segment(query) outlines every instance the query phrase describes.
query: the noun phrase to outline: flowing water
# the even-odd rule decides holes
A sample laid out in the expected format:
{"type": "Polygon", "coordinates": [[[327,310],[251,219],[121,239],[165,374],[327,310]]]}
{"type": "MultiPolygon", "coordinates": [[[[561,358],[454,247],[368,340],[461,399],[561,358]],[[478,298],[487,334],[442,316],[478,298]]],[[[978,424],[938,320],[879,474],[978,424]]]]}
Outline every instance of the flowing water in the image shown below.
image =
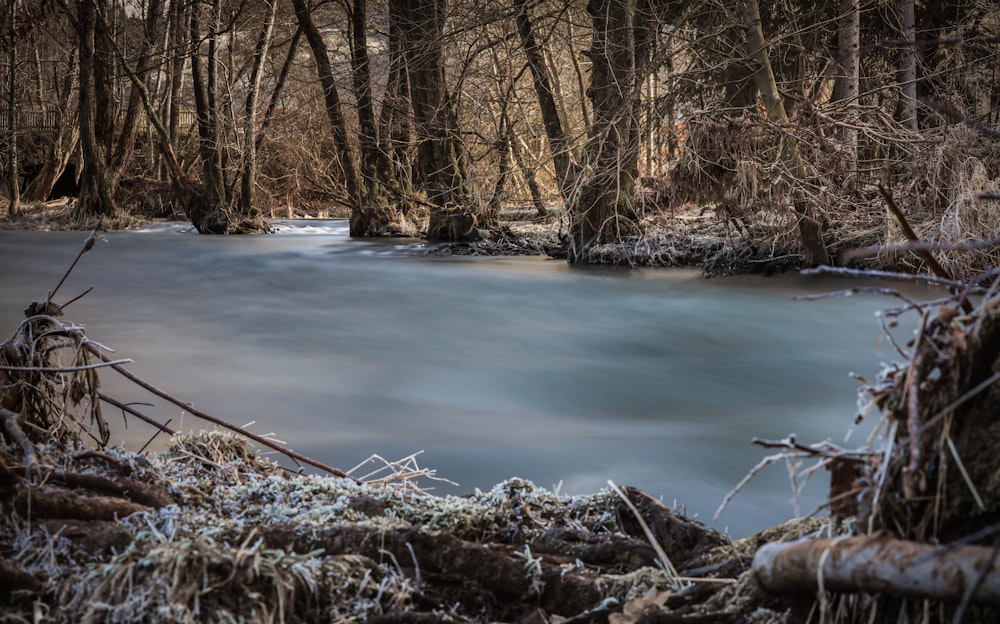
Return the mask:
{"type": "MultiPolygon", "coordinates": [[[[705,280],[692,270],[586,270],[542,258],[429,259],[396,242],[349,241],[343,222],[293,222],[267,237],[202,237],[172,226],[112,233],[80,262],[55,299],[63,302],[93,284],[96,290],[68,308],[66,318],[86,325],[88,336],[133,359],[131,371],[203,410],[262,434],[273,432],[298,452],[346,470],[375,453],[391,461],[421,451],[420,464],[459,484],[433,483],[438,493],[462,494],[517,476],[568,494],[592,492],[614,482],[636,486],[707,521],[726,494],[768,451],[751,445],[752,437],[781,438],[794,432],[800,441],[843,440],[857,412],[855,372],[874,378],[882,359],[893,359],[872,313],[893,303],[883,298],[854,297],[804,303],[790,297],[846,287],[847,283],[796,276],[705,280]]],[[[0,333],[12,333],[29,301],[44,298],[80,249],[86,233],[0,232],[0,333]]],[[[780,464],[765,471],[738,496],[715,525],[739,537],[795,515],[787,469],[780,464]]],[[[140,409],[187,432],[204,424],[106,371],[102,377],[106,392],[122,400],[156,403],[140,409]]],[[[106,412],[118,437],[138,449],[152,430],[130,417],[127,430],[110,407],[106,412]]],[[[799,505],[808,514],[823,498],[827,475],[822,471],[799,505]]],[[[864,444],[864,435],[854,432],[848,446],[864,444]]]]}

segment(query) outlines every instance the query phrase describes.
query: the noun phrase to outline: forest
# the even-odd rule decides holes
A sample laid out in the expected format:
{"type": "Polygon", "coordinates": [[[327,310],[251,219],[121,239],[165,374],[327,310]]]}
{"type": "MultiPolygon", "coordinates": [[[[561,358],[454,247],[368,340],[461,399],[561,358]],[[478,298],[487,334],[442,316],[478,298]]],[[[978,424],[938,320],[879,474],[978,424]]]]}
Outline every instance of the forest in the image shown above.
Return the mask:
{"type": "MultiPolygon", "coordinates": [[[[1000,620],[1000,280],[1000,75],[1000,5],[992,0],[739,0],[0,0],[0,229],[76,229],[91,233],[54,287],[28,306],[0,350],[0,622],[312,622],[580,624],[874,622],[994,622],[1000,620]],[[845,350],[847,315],[812,323],[793,341],[770,292],[755,306],[727,291],[711,300],[678,281],[626,308],[638,271],[557,271],[589,282],[578,300],[527,272],[505,291],[479,274],[442,278],[438,261],[422,284],[448,284],[406,308],[399,291],[422,291],[412,271],[374,285],[363,264],[325,242],[304,254],[236,250],[173,264],[192,244],[273,241],[261,238],[172,237],[156,272],[138,265],[154,246],[122,235],[111,258],[92,253],[105,230],[182,219],[200,234],[270,234],[277,219],[346,219],[353,239],[400,238],[443,253],[544,254],[576,264],[696,266],[714,274],[797,269],[867,278],[838,292],[798,295],[803,301],[875,293],[896,305],[877,312],[885,354],[875,375],[850,374],[859,385],[851,426],[872,425],[866,442],[754,437],[746,442],[769,452],[725,495],[716,517],[765,469],[785,466],[795,494],[810,477],[829,481],[824,502],[812,513],[743,537],[718,530],[633,484],[566,496],[517,477],[459,496],[438,496],[426,486],[437,471],[376,455],[348,470],[292,450],[283,439],[236,424],[261,413],[287,423],[315,384],[323,423],[308,432],[317,444],[368,444],[350,425],[386,410],[376,440],[413,436],[463,391],[471,398],[446,419],[462,455],[483,464],[476,418],[511,430],[510,469],[576,435],[608,447],[576,454],[588,462],[619,452],[638,465],[637,444],[614,436],[633,428],[659,457],[677,455],[683,471],[656,466],[656,488],[679,482],[707,491],[704,462],[725,463],[731,453],[704,433],[738,428],[755,401],[771,422],[790,404],[798,428],[827,415],[810,398],[821,352],[845,350]],[[254,360],[251,342],[265,352],[266,366],[238,376],[272,396],[241,410],[239,388],[225,389],[229,415],[216,415],[126,367],[135,360],[63,315],[82,295],[67,280],[79,263],[97,265],[104,289],[130,289],[117,306],[104,299],[88,310],[136,322],[133,343],[187,358],[176,365],[220,386],[220,370],[254,360]],[[510,380],[520,371],[538,387],[588,403],[554,415],[555,443],[540,434],[543,415],[510,380]],[[694,403],[692,427],[677,417],[688,396],[675,389],[662,401],[645,394],[684,368],[693,374],[681,383],[712,402],[694,403]],[[153,434],[137,452],[112,444],[112,423],[127,417],[153,434]],[[514,307],[518,323],[457,307],[479,298],[487,308],[514,307]],[[494,412],[473,376],[483,372],[505,392],[494,412]],[[379,369],[376,356],[398,361],[407,342],[416,347],[417,365],[379,369]],[[580,334],[566,333],[574,309],[597,313],[580,334]],[[463,329],[488,337],[487,347],[462,352],[463,329]],[[113,395],[113,379],[157,404],[113,395]],[[650,409],[629,414],[621,397],[632,393],[650,409]],[[376,394],[359,396],[356,414],[342,402],[367,384],[376,394]],[[415,317],[432,319],[442,334],[413,330],[415,317]],[[287,282],[300,298],[284,302],[272,285],[287,282]],[[755,382],[749,371],[773,369],[778,383],[755,382]],[[251,288],[251,296],[226,296],[225,281],[251,288]],[[597,372],[592,377],[559,374],[580,363],[597,372]],[[522,304],[541,299],[552,317],[540,317],[522,304]],[[116,263],[135,271],[114,284],[116,263]],[[216,427],[184,433],[193,419],[216,427]],[[162,453],[146,449],[156,436],[164,437],[162,453]],[[751,386],[769,396],[727,393],[751,386]],[[361,351],[370,335],[390,340],[361,351]],[[555,353],[550,365],[528,346],[555,353]],[[561,350],[588,341],[596,351],[561,350]]],[[[13,276],[36,281],[46,249],[30,231],[26,240],[3,236],[4,302],[14,306],[13,276]]]]}
{"type": "Polygon", "coordinates": [[[504,239],[513,219],[549,226],[549,252],[580,263],[682,264],[722,253],[731,264],[764,259],[791,267],[839,263],[914,268],[919,261],[892,246],[916,239],[938,246],[945,269],[966,276],[996,264],[995,251],[961,249],[996,232],[1000,87],[996,61],[1000,10],[989,0],[919,3],[912,0],[777,2],[702,0],[450,0],[4,0],[0,36],[0,146],[8,221],[61,196],[73,197],[71,215],[81,228],[118,219],[181,216],[204,234],[267,233],[269,218],[309,214],[349,216],[351,236],[419,236],[443,242],[504,239]],[[706,223],[715,240],[703,242],[695,231],[706,223]]]}

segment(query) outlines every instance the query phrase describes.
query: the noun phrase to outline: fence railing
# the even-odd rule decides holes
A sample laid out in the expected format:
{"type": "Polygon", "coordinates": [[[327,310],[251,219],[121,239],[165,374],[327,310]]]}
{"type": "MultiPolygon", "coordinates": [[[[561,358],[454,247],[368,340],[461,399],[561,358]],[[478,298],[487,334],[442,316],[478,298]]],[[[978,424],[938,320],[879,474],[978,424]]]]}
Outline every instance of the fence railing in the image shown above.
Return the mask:
{"type": "MultiPolygon", "coordinates": [[[[55,110],[21,110],[15,112],[15,128],[20,131],[29,131],[52,130],[58,128],[59,112],[55,110]]],[[[0,109],[0,131],[5,131],[9,130],[8,110],[4,109],[0,109]]]]}
{"type": "MultiPolygon", "coordinates": [[[[21,110],[15,112],[15,127],[17,131],[52,131],[58,129],[60,117],[58,110],[21,110]]],[[[178,126],[181,131],[185,131],[196,126],[196,113],[192,111],[180,111],[178,126]]],[[[5,132],[9,130],[7,109],[0,108],[0,132],[5,132]]],[[[149,125],[146,116],[141,116],[139,122],[139,128],[145,130],[149,125]]]]}

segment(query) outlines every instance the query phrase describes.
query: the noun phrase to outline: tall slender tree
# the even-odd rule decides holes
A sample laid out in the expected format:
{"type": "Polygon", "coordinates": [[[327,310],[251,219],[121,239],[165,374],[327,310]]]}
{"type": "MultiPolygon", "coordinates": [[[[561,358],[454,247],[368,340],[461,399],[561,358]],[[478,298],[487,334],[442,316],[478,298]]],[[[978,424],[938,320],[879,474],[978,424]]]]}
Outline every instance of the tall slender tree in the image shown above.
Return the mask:
{"type": "Polygon", "coordinates": [[[18,39],[16,25],[17,18],[18,0],[7,0],[6,25],[8,64],[8,78],[6,98],[7,116],[7,131],[5,139],[7,150],[7,176],[9,196],[8,209],[8,215],[12,217],[17,216],[20,212],[20,203],[21,197],[19,181],[19,168],[17,138],[17,117],[16,112],[18,103],[16,94],[17,84],[17,67],[18,63],[17,48],[18,39]]]}
{"type": "MultiPolygon", "coordinates": [[[[759,7],[757,0],[748,0],[744,7],[744,23],[747,35],[746,42],[748,56],[754,60],[756,66],[754,76],[757,88],[761,96],[768,118],[782,124],[788,124],[787,113],[771,67],[766,40],[764,36],[759,7]]],[[[797,217],[798,229],[803,246],[810,264],[829,264],[829,258],[823,238],[823,232],[820,221],[815,217],[814,212],[802,197],[793,197],[792,202],[797,217]]],[[[804,182],[807,176],[802,158],[794,139],[785,142],[782,154],[787,168],[792,176],[799,182],[804,182]]]]}

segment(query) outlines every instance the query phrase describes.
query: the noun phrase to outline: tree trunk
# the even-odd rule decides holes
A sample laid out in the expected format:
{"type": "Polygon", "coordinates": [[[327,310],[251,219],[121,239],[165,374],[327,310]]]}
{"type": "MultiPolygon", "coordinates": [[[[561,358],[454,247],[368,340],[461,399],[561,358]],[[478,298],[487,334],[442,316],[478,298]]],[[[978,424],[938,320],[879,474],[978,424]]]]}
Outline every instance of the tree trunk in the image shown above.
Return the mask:
{"type": "MultiPolygon", "coordinates": [[[[839,60],[843,71],[837,86],[837,98],[844,106],[857,106],[860,93],[860,21],[861,15],[860,0],[840,0],[839,30],[838,34],[839,60]]],[[[855,174],[857,170],[858,146],[858,132],[852,125],[841,129],[843,139],[846,149],[850,174],[855,174]]]]}
{"type": "Polygon", "coordinates": [[[241,217],[250,221],[263,221],[256,197],[257,167],[257,134],[256,111],[263,67],[269,50],[277,8],[278,0],[266,0],[267,12],[256,42],[250,79],[245,101],[244,149],[239,202],[240,213],[241,217]]]}
{"type": "Polygon", "coordinates": [[[327,48],[321,32],[315,24],[305,0],[292,0],[299,26],[303,31],[312,51],[320,84],[323,91],[325,107],[330,124],[347,194],[347,204],[350,208],[352,215],[363,208],[364,194],[355,157],[348,138],[347,125],[343,115],[340,95],[334,78],[332,66],[327,48]]]}
{"type": "Polygon", "coordinates": [[[588,175],[581,183],[571,215],[571,246],[568,257],[571,262],[588,261],[591,247],[596,243],[620,241],[624,233],[621,222],[634,216],[633,202],[636,168],[640,149],[638,132],[634,129],[642,93],[641,59],[637,66],[637,34],[641,40],[653,16],[647,11],[638,10],[636,0],[591,0],[586,7],[593,22],[592,46],[587,55],[591,61],[591,82],[587,94],[592,101],[593,119],[590,127],[586,156],[588,175]]]}
{"type": "Polygon", "coordinates": [[[918,130],[916,90],[917,76],[917,56],[914,0],[898,0],[897,4],[900,16],[900,35],[909,44],[899,50],[899,78],[900,90],[896,113],[896,119],[906,127],[914,132],[918,130]]]}
{"type": "MultiPolygon", "coordinates": [[[[112,192],[116,191],[127,168],[132,162],[142,109],[142,102],[138,86],[132,85],[125,115],[111,161],[111,184],[112,192]]],[[[144,84],[148,81],[148,77],[153,64],[152,60],[159,34],[159,23],[163,7],[162,0],[148,0],[146,18],[144,23],[143,40],[136,72],[144,84]]]]}
{"type": "Polygon", "coordinates": [[[446,87],[443,60],[443,37],[446,14],[446,0],[394,0],[400,7],[402,41],[407,54],[412,107],[417,138],[419,167],[430,210],[427,238],[433,241],[450,241],[473,240],[479,237],[475,216],[470,208],[470,199],[463,173],[464,147],[456,134],[453,106],[446,87]]]}
{"type": "Polygon", "coordinates": [[[17,82],[17,34],[14,26],[17,15],[18,0],[8,0],[7,25],[9,29],[8,46],[8,65],[7,118],[8,132],[6,137],[7,153],[8,188],[9,192],[8,217],[16,217],[20,212],[20,198],[16,108],[17,104],[16,90],[17,82]]]}
{"type": "Polygon", "coordinates": [[[407,202],[401,199],[390,205],[390,196],[401,194],[390,190],[392,179],[388,152],[379,141],[372,95],[371,76],[367,37],[367,18],[368,8],[366,0],[354,0],[350,7],[349,18],[351,26],[351,60],[353,84],[359,122],[358,139],[361,155],[360,162],[361,176],[364,186],[364,204],[350,214],[350,236],[412,235],[417,231],[414,225],[407,227],[405,223],[405,214],[409,212],[407,202]]]}
{"type": "Polygon", "coordinates": [[[402,42],[400,7],[398,2],[390,2],[389,49],[389,73],[384,96],[378,120],[378,136],[382,152],[386,154],[388,160],[386,164],[389,170],[383,175],[394,182],[400,196],[404,197],[412,192],[413,180],[413,167],[409,153],[411,145],[409,83],[406,68],[406,60],[402,42]]]}
{"type": "Polygon", "coordinates": [[[577,173],[576,165],[573,161],[571,143],[562,125],[552,86],[552,81],[540,47],[536,41],[528,11],[527,0],[514,0],[514,8],[517,12],[515,20],[523,51],[532,74],[533,82],[552,156],[559,191],[566,203],[570,202],[577,173]]]}
{"type": "Polygon", "coordinates": [[[46,147],[46,152],[41,172],[27,185],[23,197],[26,201],[44,201],[48,199],[58,178],[63,174],[70,160],[79,147],[80,128],[78,107],[74,105],[73,98],[76,93],[78,73],[74,56],[71,53],[66,73],[57,88],[58,101],[57,106],[58,115],[55,134],[46,147]]]}
{"type": "Polygon", "coordinates": [[[201,31],[201,8],[199,4],[192,5],[189,25],[191,49],[190,55],[192,82],[199,138],[199,148],[203,177],[203,188],[201,197],[197,198],[189,208],[188,214],[197,230],[205,234],[227,234],[231,228],[227,213],[227,195],[221,151],[219,121],[215,105],[216,98],[215,71],[216,36],[214,27],[218,0],[213,1],[213,25],[208,36],[208,72],[202,58],[200,49],[203,39],[201,31]]]}
{"type": "MultiPolygon", "coordinates": [[[[769,119],[782,124],[788,124],[788,118],[772,71],[767,48],[762,29],[759,8],[757,0],[749,0],[744,8],[748,55],[754,60],[756,66],[755,81],[769,119]]],[[[822,226],[802,197],[793,197],[793,208],[798,218],[798,228],[808,263],[813,265],[829,263],[829,258],[823,240],[822,226]]],[[[799,183],[803,183],[807,177],[806,170],[796,143],[790,136],[785,142],[783,157],[790,174],[799,183]]]]}
{"type": "Polygon", "coordinates": [[[95,49],[95,41],[98,37],[98,1],[105,4],[106,0],[82,0],[78,5],[77,25],[79,38],[80,60],[79,108],[80,138],[83,156],[83,168],[79,198],[74,209],[74,216],[83,219],[99,216],[111,216],[117,211],[110,190],[106,157],[105,143],[100,140],[98,128],[107,128],[107,116],[112,113],[107,109],[98,110],[98,100],[106,101],[108,89],[106,85],[100,85],[99,81],[108,77],[107,72],[98,70],[95,66],[102,62],[95,49]]]}
{"type": "Polygon", "coordinates": [[[170,1],[170,47],[173,55],[169,64],[169,82],[168,111],[165,118],[170,146],[176,146],[178,141],[181,106],[181,93],[184,77],[184,66],[188,55],[181,53],[182,50],[189,49],[186,37],[188,14],[184,11],[181,3],[176,1],[170,1]]]}
{"type": "Polygon", "coordinates": [[[820,590],[820,578],[824,590],[851,593],[890,594],[942,601],[959,601],[981,573],[984,580],[972,596],[972,603],[1000,605],[1000,565],[993,547],[972,545],[958,546],[937,546],[881,536],[870,537],[831,538],[766,544],[757,551],[753,563],[753,575],[759,586],[770,593],[799,594],[820,590]]]}

